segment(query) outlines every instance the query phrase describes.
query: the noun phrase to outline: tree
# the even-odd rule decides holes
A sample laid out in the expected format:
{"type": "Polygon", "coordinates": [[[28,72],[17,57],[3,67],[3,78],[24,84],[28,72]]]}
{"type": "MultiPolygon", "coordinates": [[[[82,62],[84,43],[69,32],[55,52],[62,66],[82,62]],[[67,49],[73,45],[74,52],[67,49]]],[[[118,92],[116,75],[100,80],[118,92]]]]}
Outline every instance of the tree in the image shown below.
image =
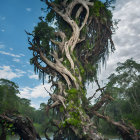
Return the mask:
{"type": "Polygon", "coordinates": [[[0,79],[0,98],[1,96],[0,101],[0,109],[1,107],[0,113],[13,113],[17,111],[18,109],[18,101],[19,99],[17,95],[19,93],[18,88],[18,87],[14,82],[4,79],[0,79]],[[12,103],[12,107],[11,105],[12,103]]]}
{"type": "MultiPolygon", "coordinates": [[[[94,122],[92,121],[95,116],[102,118],[111,122],[118,127],[121,127],[120,131],[127,131],[126,127],[123,127],[123,125],[112,121],[105,116],[102,115],[97,112],[107,101],[113,99],[109,95],[103,93],[103,88],[100,87],[97,80],[96,81],[99,87],[98,91],[102,91],[102,95],[98,101],[95,105],[91,105],[90,100],[92,98],[87,98],[86,95],[87,91],[85,85],[88,82],[94,81],[96,78],[96,73],[99,61],[104,61],[109,52],[109,50],[114,51],[114,45],[112,39],[113,30],[114,30],[111,11],[108,9],[111,5],[112,0],[110,1],[108,0],[104,3],[98,0],[53,0],[40,0],[45,2],[47,6],[47,10],[43,9],[47,13],[46,17],[40,17],[40,22],[35,28],[32,34],[27,32],[28,35],[32,35],[33,39],[32,40],[28,39],[30,45],[29,49],[33,52],[33,57],[30,62],[34,65],[35,72],[39,72],[39,77],[43,78],[48,75],[50,84],[52,82],[53,93],[48,93],[50,94],[50,98],[46,107],[46,112],[49,112],[50,109],[53,109],[57,117],[51,123],[56,126],[57,130],[54,135],[54,139],[62,139],[66,138],[71,139],[76,139],[99,140],[103,139],[97,131],[94,122]],[[52,23],[55,26],[51,26],[52,23]]],[[[49,139],[47,135],[45,136],[49,139]]]]}
{"type": "MultiPolygon", "coordinates": [[[[0,114],[6,114],[17,113],[18,109],[19,101],[18,103],[19,99],[17,95],[19,93],[18,88],[18,87],[14,82],[4,79],[0,79],[0,114]]],[[[6,124],[5,123],[0,121],[1,129],[1,134],[0,138],[1,140],[5,140],[6,138],[7,132],[7,128],[8,128],[11,126],[6,124]]]]}
{"type": "Polygon", "coordinates": [[[13,82],[5,79],[0,79],[0,140],[6,140],[6,138],[7,134],[8,134],[12,135],[17,134],[22,138],[25,140],[32,140],[41,139],[37,132],[36,131],[31,120],[27,115],[30,116],[33,114],[32,107],[28,106],[30,105],[30,101],[26,99],[22,99],[17,96],[17,94],[19,94],[18,86],[13,82]],[[26,117],[21,116],[21,114],[25,116],[26,117]],[[26,111],[25,109],[26,107],[26,111]]]}
{"type": "Polygon", "coordinates": [[[140,129],[140,117],[139,119],[140,113],[140,90],[139,92],[140,84],[140,64],[133,60],[134,59],[129,59],[122,63],[118,63],[118,67],[116,69],[115,73],[111,74],[108,79],[109,79],[106,90],[110,91],[115,100],[115,104],[112,104],[108,105],[107,110],[107,111],[111,113],[112,112],[112,117],[116,116],[116,119],[121,119],[119,118],[128,119],[126,120],[134,124],[137,129],[140,129]],[[116,113],[112,111],[110,110],[117,110],[117,113],[116,113]]]}

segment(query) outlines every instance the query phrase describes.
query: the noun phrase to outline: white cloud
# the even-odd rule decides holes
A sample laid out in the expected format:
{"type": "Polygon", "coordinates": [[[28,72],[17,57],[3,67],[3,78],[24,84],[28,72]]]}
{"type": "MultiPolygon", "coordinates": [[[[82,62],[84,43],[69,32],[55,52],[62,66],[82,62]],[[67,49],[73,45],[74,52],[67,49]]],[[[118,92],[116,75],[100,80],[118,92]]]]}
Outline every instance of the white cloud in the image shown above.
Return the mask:
{"type": "Polygon", "coordinates": [[[0,43],[0,49],[6,48],[5,47],[5,46],[1,41],[0,43]]]}
{"type": "Polygon", "coordinates": [[[38,100],[37,102],[35,101],[31,101],[31,106],[35,108],[35,109],[39,109],[40,107],[41,102],[42,103],[46,103],[47,102],[46,98],[44,102],[44,100],[38,100]]]}
{"type": "Polygon", "coordinates": [[[110,56],[107,62],[107,69],[102,71],[102,74],[100,79],[104,79],[110,75],[115,69],[117,67],[117,63],[119,62],[123,62],[127,59],[132,58],[137,61],[140,62],[140,35],[140,13],[140,8],[137,6],[140,5],[140,0],[132,0],[134,1],[128,0],[117,0],[116,3],[116,9],[113,13],[114,17],[114,19],[120,19],[120,21],[118,24],[118,29],[114,35],[113,38],[116,49],[116,51],[112,54],[110,56]]]}
{"type": "Polygon", "coordinates": [[[38,78],[39,80],[38,75],[34,74],[30,75],[29,76],[30,79],[34,79],[38,80],[38,78]]]}
{"type": "Polygon", "coordinates": [[[20,59],[14,58],[13,57],[13,61],[16,62],[20,62],[20,59]]]}
{"type": "Polygon", "coordinates": [[[22,75],[26,72],[22,72],[24,71],[18,69],[12,70],[10,66],[0,66],[0,78],[2,78],[10,80],[16,78],[20,78],[18,77],[24,76],[22,75]]]}
{"type": "Polygon", "coordinates": [[[26,56],[24,54],[21,53],[18,55],[22,56],[26,56]]]}
{"type": "Polygon", "coordinates": [[[40,105],[41,104],[37,104],[33,102],[33,104],[31,101],[31,106],[34,108],[39,109],[40,105]]]}
{"type": "Polygon", "coordinates": [[[26,11],[30,12],[32,9],[30,8],[26,8],[26,11]]]}
{"type": "Polygon", "coordinates": [[[36,74],[32,71],[31,70],[27,70],[28,72],[28,76],[30,79],[34,79],[38,80],[39,79],[38,74],[36,74]]]}
{"type": "Polygon", "coordinates": [[[25,74],[26,72],[22,70],[18,69],[15,69],[16,72],[21,74],[25,74]]]}
{"type": "Polygon", "coordinates": [[[44,98],[49,97],[49,96],[48,92],[43,88],[45,87],[50,93],[50,89],[51,85],[49,84],[44,84],[46,85],[41,84],[32,88],[28,87],[21,88],[20,91],[20,95],[18,95],[22,98],[26,98],[28,99],[42,97],[44,98]]]}
{"type": "Polygon", "coordinates": [[[0,51],[0,54],[9,55],[7,56],[18,57],[16,58],[22,57],[20,55],[16,55],[8,52],[2,51],[0,51]]]}

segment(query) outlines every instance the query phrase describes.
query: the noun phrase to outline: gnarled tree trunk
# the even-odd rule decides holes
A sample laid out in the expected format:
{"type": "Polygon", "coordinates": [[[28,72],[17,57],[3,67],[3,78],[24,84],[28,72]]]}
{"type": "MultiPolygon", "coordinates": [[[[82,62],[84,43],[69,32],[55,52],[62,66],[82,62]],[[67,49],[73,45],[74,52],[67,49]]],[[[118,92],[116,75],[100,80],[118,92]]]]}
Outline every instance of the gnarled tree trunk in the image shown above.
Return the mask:
{"type": "MultiPolygon", "coordinates": [[[[90,99],[87,99],[86,95],[85,84],[86,80],[83,78],[87,75],[84,69],[84,65],[88,65],[89,61],[93,61],[92,58],[92,54],[95,57],[103,54],[107,49],[109,41],[111,45],[111,49],[113,49],[113,42],[111,38],[112,33],[111,29],[113,25],[112,24],[111,20],[107,21],[107,17],[101,19],[100,12],[105,13],[106,11],[105,6],[98,1],[96,4],[101,7],[95,7],[95,11],[93,8],[93,16],[90,15],[92,10],[90,11],[94,6],[94,2],[89,0],[74,0],[72,1],[68,0],[56,1],[52,1],[44,0],[48,6],[49,10],[51,10],[56,14],[53,14],[60,17],[57,19],[62,19],[69,27],[72,32],[70,37],[66,36],[66,32],[60,31],[56,29],[55,35],[57,40],[51,38],[49,44],[54,44],[49,47],[50,51],[44,49],[46,46],[43,47],[43,44],[38,32],[33,35],[33,40],[28,42],[31,46],[28,48],[33,51],[33,62],[36,67],[43,73],[47,73],[51,77],[50,82],[52,82],[52,86],[55,86],[55,90],[54,93],[50,94],[50,101],[46,108],[47,113],[49,109],[55,108],[56,112],[61,114],[58,120],[54,120],[54,124],[58,129],[58,130],[54,137],[58,135],[59,139],[63,138],[62,134],[68,129],[68,132],[71,131],[80,139],[89,140],[103,140],[103,138],[97,131],[94,123],[92,119],[94,115],[98,115],[94,113],[89,113],[90,99]],[[91,37],[90,43],[96,45],[93,47],[88,49],[84,49],[84,46],[78,44],[86,41],[88,35],[89,39],[91,37]],[[83,50],[79,53],[77,47],[83,47],[83,50]],[[84,34],[86,36],[82,36],[84,28],[88,32],[84,34]],[[96,39],[92,40],[94,35],[97,34],[96,39]],[[84,62],[83,65],[78,58],[80,58],[84,62]],[[79,16],[80,19],[79,24],[77,21],[79,16]],[[92,25],[93,26],[98,29],[92,29],[92,25]],[[102,33],[101,30],[105,30],[102,33]],[[43,65],[40,63],[43,62],[43,65]],[[104,36],[101,35],[104,34],[104,36]]],[[[103,106],[105,102],[112,99],[110,96],[106,95],[103,99],[92,107],[92,112],[99,110],[103,106]]],[[[102,90],[99,86],[99,89],[102,93],[102,90]]],[[[46,138],[49,139],[47,135],[46,133],[46,138]]]]}

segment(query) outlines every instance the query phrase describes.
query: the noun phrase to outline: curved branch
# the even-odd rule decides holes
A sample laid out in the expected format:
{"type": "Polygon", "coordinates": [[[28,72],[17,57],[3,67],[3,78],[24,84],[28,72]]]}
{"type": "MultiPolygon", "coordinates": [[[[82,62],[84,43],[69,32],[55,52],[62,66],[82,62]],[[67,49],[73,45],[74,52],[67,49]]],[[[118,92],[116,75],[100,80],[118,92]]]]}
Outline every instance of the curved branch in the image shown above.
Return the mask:
{"type": "Polygon", "coordinates": [[[100,118],[104,119],[105,120],[109,123],[115,126],[122,136],[124,140],[129,140],[127,139],[134,140],[139,140],[140,138],[138,135],[138,131],[131,125],[129,125],[125,124],[123,120],[121,121],[123,122],[116,122],[112,120],[111,119],[109,116],[105,116],[101,114],[96,112],[97,111],[93,111],[93,114],[100,118]]]}
{"type": "Polygon", "coordinates": [[[83,10],[83,9],[82,5],[78,10],[75,17],[76,19],[79,18],[80,15],[83,10]]]}
{"type": "Polygon", "coordinates": [[[58,45],[61,51],[62,51],[63,47],[63,43],[58,41],[56,41],[52,39],[49,40],[53,43],[53,44],[58,45]]]}
{"type": "Polygon", "coordinates": [[[87,4],[88,3],[83,2],[81,3],[86,10],[87,12],[84,20],[80,28],[80,32],[81,31],[83,27],[84,27],[87,22],[89,15],[89,8],[87,4]]]}
{"type": "Polygon", "coordinates": [[[65,98],[64,97],[60,95],[53,94],[52,93],[51,98],[54,102],[55,100],[55,104],[57,101],[57,105],[61,103],[62,103],[62,104],[66,110],[66,106],[64,102],[65,102],[65,98]]]}
{"type": "Polygon", "coordinates": [[[100,109],[104,104],[105,103],[109,100],[114,100],[112,97],[106,94],[107,95],[103,95],[100,100],[100,101],[97,102],[92,108],[93,111],[96,111],[100,109]]]}
{"type": "Polygon", "coordinates": [[[69,61],[71,65],[71,69],[74,70],[74,63],[72,59],[69,51],[69,47],[70,47],[68,43],[69,42],[66,42],[64,47],[66,56],[69,61]]]}
{"type": "Polygon", "coordinates": [[[60,36],[62,40],[62,42],[64,42],[66,38],[66,36],[64,32],[60,31],[56,32],[55,33],[56,36],[60,36]]]}
{"type": "Polygon", "coordinates": [[[63,55],[64,49],[64,44],[66,37],[65,33],[61,31],[59,31],[54,33],[55,35],[60,37],[62,40],[62,42],[53,40],[54,39],[50,39],[52,43],[55,43],[53,44],[58,45],[63,55]]]}
{"type": "Polygon", "coordinates": [[[88,99],[89,101],[95,96],[98,91],[104,90],[105,87],[101,88],[98,88],[94,94],[90,97],[88,99]]]}
{"type": "Polygon", "coordinates": [[[68,53],[68,51],[67,53],[69,46],[71,49],[71,51],[72,53],[75,46],[77,43],[79,36],[80,33],[79,28],[75,21],[70,18],[69,13],[72,9],[71,6],[71,5],[75,5],[79,2],[77,0],[72,2],[71,2],[66,9],[67,9],[66,13],[61,13],[63,12],[59,10],[61,9],[57,9],[59,8],[53,3],[47,2],[48,5],[51,6],[54,11],[63,18],[63,20],[67,22],[71,27],[73,31],[72,37],[71,37],[69,41],[66,42],[64,48],[65,46],[65,51],[67,54],[66,55],[71,64],[72,69],[73,67],[73,65],[71,60],[73,59],[71,57],[68,53]]]}
{"type": "Polygon", "coordinates": [[[56,71],[57,71],[64,77],[67,82],[67,83],[70,87],[71,83],[70,80],[65,76],[68,75],[74,83],[77,89],[79,89],[79,85],[78,85],[76,80],[74,76],[72,75],[70,71],[66,69],[66,67],[62,64],[58,58],[58,55],[56,51],[55,50],[53,54],[51,54],[54,58],[56,62],[57,63],[53,63],[50,61],[42,54],[42,56],[48,65],[48,61],[50,66],[51,63],[51,67],[54,69],[56,69],[56,71]]]}
{"type": "Polygon", "coordinates": [[[63,74],[62,74],[68,85],[68,89],[70,89],[71,85],[72,85],[67,75],[63,74]]]}

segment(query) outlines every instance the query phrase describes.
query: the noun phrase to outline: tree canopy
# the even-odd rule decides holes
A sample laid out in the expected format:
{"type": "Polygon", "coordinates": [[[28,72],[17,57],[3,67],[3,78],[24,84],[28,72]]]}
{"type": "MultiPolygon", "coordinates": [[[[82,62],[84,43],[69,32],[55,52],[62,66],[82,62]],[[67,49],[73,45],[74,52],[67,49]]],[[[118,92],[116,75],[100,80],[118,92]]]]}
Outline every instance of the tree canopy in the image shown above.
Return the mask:
{"type": "Polygon", "coordinates": [[[12,113],[17,111],[18,109],[18,98],[17,94],[19,94],[18,87],[15,83],[5,79],[0,79],[0,98],[1,96],[0,101],[0,109],[1,107],[0,113],[12,113]],[[11,105],[12,103],[12,107],[11,105]]]}

